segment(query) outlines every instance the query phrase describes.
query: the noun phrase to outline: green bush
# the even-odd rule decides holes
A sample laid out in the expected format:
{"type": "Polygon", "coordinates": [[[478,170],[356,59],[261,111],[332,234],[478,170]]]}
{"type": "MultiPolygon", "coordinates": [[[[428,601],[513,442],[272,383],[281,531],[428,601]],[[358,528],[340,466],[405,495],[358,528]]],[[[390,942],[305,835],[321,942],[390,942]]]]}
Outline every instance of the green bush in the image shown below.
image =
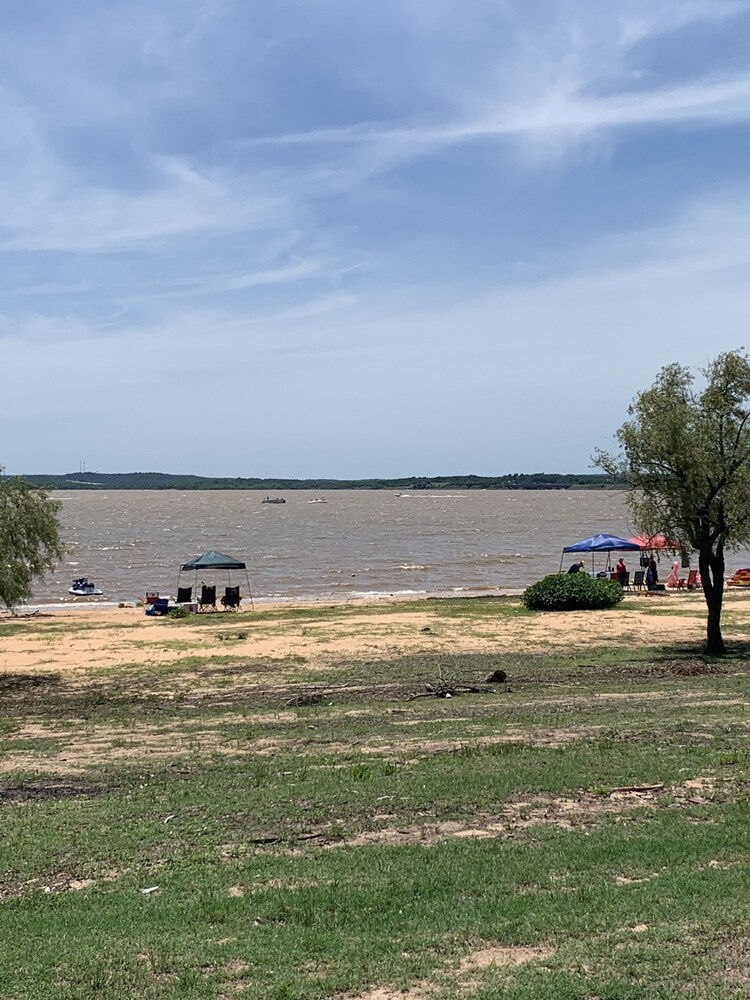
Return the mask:
{"type": "Polygon", "coordinates": [[[166,617],[172,619],[181,619],[188,618],[190,614],[188,607],[178,606],[168,611],[166,617]]]}
{"type": "Polygon", "coordinates": [[[623,589],[618,582],[606,579],[597,579],[582,573],[561,573],[549,575],[526,589],[522,597],[524,605],[531,610],[557,611],[578,610],[592,610],[612,608],[623,599],[623,589]]]}

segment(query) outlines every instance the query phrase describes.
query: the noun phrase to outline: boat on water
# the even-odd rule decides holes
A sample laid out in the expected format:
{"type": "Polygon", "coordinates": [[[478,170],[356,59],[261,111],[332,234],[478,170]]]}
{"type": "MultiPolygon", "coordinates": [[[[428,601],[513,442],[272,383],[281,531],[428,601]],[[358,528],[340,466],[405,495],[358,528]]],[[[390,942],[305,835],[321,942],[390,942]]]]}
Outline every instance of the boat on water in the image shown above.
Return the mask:
{"type": "Polygon", "coordinates": [[[94,583],[85,577],[73,579],[72,586],[68,589],[68,593],[77,596],[99,596],[103,595],[103,591],[97,588],[94,583]]]}
{"type": "Polygon", "coordinates": [[[262,504],[286,504],[286,499],[279,497],[271,497],[267,496],[266,498],[262,500],[262,504]]]}
{"type": "Polygon", "coordinates": [[[314,504],[323,503],[327,503],[327,500],[324,498],[314,498],[307,501],[310,503],[316,503],[314,504]]]}

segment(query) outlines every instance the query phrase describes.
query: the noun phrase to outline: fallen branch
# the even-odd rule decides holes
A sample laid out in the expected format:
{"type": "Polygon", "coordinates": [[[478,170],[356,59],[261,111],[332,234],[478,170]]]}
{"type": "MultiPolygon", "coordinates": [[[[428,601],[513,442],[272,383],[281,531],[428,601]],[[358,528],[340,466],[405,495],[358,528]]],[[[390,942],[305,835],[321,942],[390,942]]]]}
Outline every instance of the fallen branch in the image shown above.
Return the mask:
{"type": "Polygon", "coordinates": [[[466,685],[445,685],[433,686],[426,683],[424,692],[416,692],[408,696],[406,700],[409,701],[421,698],[435,697],[440,698],[449,698],[459,694],[474,693],[484,694],[495,693],[495,689],[486,686],[466,685]]]}
{"type": "Polygon", "coordinates": [[[610,795],[617,793],[625,793],[629,792],[636,793],[648,793],[661,791],[665,789],[665,784],[661,784],[638,786],[624,786],[611,789],[608,795],[610,795]]]}

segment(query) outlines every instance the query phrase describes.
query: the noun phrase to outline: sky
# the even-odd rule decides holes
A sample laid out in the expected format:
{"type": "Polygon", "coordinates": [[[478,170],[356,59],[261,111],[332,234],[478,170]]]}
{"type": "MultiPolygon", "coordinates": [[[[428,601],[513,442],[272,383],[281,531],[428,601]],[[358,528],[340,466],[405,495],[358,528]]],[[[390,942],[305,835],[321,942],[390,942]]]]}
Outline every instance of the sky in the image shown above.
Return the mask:
{"type": "Polygon", "coordinates": [[[338,0],[30,0],[5,7],[0,47],[0,356],[2,368],[0,463],[11,473],[160,471],[215,476],[352,478],[528,472],[587,472],[595,448],[612,449],[632,398],[669,362],[700,367],[719,352],[750,344],[750,0],[381,0],[376,4],[338,0]]]}

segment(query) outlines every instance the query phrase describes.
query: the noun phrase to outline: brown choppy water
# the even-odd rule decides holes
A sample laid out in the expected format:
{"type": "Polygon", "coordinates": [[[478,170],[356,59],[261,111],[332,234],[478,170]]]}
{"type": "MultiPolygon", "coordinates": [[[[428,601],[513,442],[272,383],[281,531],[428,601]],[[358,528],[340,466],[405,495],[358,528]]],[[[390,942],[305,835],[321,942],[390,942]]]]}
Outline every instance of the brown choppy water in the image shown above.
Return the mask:
{"type": "MultiPolygon", "coordinates": [[[[133,601],[149,590],[175,594],[180,563],[212,548],[246,560],[253,597],[282,600],[435,593],[476,594],[523,587],[559,567],[562,546],[601,531],[628,537],[633,534],[622,493],[607,491],[482,491],[397,494],[389,491],[286,492],[284,505],[262,504],[264,495],[255,491],[84,491],[55,493],[62,501],[63,538],[73,549],[65,562],[36,589],[33,604],[48,604],[70,599],[66,591],[74,576],[88,575],[104,593],[103,602],[133,601]],[[327,503],[309,503],[322,496],[327,503]]],[[[226,572],[203,575],[205,582],[226,586],[226,572]]],[[[244,573],[236,580],[246,589],[244,573]]]]}

